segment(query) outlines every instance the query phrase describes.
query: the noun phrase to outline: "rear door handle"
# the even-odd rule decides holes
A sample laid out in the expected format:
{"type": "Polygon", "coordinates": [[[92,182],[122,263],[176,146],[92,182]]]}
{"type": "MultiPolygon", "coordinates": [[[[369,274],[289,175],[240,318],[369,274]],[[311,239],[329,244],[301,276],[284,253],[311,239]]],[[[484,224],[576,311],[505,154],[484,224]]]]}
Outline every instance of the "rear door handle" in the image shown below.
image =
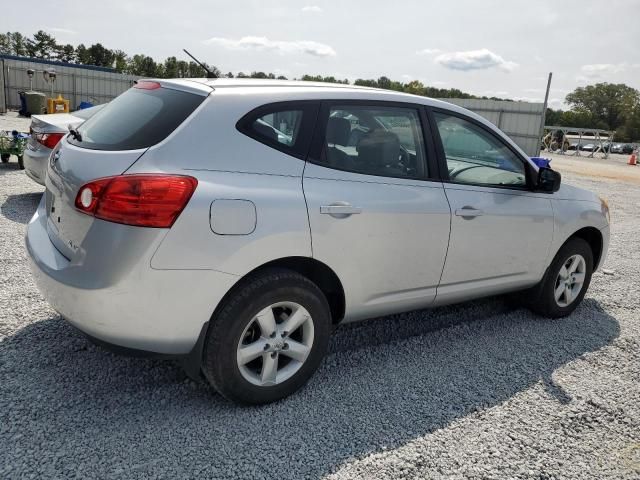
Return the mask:
{"type": "Polygon", "coordinates": [[[347,204],[333,204],[329,205],[320,206],[320,214],[327,214],[333,216],[337,218],[343,218],[355,214],[359,214],[363,211],[361,207],[357,207],[347,204]]]}
{"type": "Polygon", "coordinates": [[[458,216],[465,218],[472,218],[480,216],[482,216],[484,212],[481,210],[466,206],[464,207],[455,211],[455,215],[458,216]]]}

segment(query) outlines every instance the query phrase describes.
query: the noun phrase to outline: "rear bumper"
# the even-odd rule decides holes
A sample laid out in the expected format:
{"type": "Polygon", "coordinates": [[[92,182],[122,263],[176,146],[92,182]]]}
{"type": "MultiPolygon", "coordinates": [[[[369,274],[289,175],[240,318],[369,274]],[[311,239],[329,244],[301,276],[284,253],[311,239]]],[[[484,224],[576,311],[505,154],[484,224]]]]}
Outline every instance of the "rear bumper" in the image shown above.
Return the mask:
{"type": "Polygon", "coordinates": [[[25,169],[25,173],[34,181],[42,185],[45,185],[45,180],[47,167],[47,163],[51,150],[47,148],[47,149],[32,150],[30,148],[25,149],[23,157],[25,169]]]}
{"type": "MultiPolygon", "coordinates": [[[[159,354],[176,355],[188,355],[195,346],[203,327],[224,295],[237,280],[236,276],[210,270],[158,270],[150,268],[150,259],[163,237],[163,231],[150,232],[152,242],[139,247],[131,246],[128,252],[108,251],[107,247],[95,253],[106,258],[97,269],[85,257],[84,264],[71,262],[56,249],[48,236],[43,201],[28,226],[26,241],[32,271],[38,288],[54,309],[60,313],[68,322],[89,336],[113,346],[159,354]]],[[[134,228],[97,221],[102,223],[95,226],[101,236],[100,228],[117,229],[118,236],[122,237],[122,231],[134,228]]],[[[110,242],[122,248],[127,242],[110,242]]]]}

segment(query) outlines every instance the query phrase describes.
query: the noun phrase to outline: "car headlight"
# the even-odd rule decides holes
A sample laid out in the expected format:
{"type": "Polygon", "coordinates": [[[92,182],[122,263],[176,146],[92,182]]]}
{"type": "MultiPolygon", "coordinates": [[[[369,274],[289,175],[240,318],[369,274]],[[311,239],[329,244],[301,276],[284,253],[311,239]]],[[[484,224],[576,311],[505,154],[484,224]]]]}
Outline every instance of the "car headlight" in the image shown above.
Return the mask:
{"type": "Polygon", "coordinates": [[[606,218],[607,219],[607,223],[610,223],[610,214],[608,201],[606,198],[599,196],[599,197],[601,204],[601,210],[603,214],[606,218]]]}

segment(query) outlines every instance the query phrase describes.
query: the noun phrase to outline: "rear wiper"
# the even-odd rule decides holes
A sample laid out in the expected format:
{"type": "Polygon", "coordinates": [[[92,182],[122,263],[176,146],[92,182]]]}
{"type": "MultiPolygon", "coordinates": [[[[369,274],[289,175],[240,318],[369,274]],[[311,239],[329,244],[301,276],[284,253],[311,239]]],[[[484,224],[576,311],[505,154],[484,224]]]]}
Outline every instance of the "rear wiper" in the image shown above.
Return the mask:
{"type": "Polygon", "coordinates": [[[80,133],[75,128],[71,128],[70,127],[69,132],[73,138],[79,142],[82,142],[82,137],[80,133]]]}

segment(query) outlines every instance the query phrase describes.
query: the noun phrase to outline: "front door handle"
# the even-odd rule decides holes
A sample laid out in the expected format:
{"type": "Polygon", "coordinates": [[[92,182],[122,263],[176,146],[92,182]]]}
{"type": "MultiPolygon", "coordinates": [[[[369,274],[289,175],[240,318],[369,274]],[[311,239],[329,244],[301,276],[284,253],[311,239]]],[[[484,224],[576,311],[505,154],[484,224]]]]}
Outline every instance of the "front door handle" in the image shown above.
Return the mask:
{"type": "Polygon", "coordinates": [[[362,212],[362,208],[360,207],[353,206],[349,204],[333,204],[327,205],[320,206],[320,214],[327,214],[333,216],[337,218],[344,218],[351,215],[355,214],[359,214],[362,212]]]}
{"type": "Polygon", "coordinates": [[[482,216],[484,212],[481,210],[473,208],[473,207],[466,206],[464,207],[455,211],[455,215],[458,216],[468,219],[475,218],[475,217],[482,216]]]}

